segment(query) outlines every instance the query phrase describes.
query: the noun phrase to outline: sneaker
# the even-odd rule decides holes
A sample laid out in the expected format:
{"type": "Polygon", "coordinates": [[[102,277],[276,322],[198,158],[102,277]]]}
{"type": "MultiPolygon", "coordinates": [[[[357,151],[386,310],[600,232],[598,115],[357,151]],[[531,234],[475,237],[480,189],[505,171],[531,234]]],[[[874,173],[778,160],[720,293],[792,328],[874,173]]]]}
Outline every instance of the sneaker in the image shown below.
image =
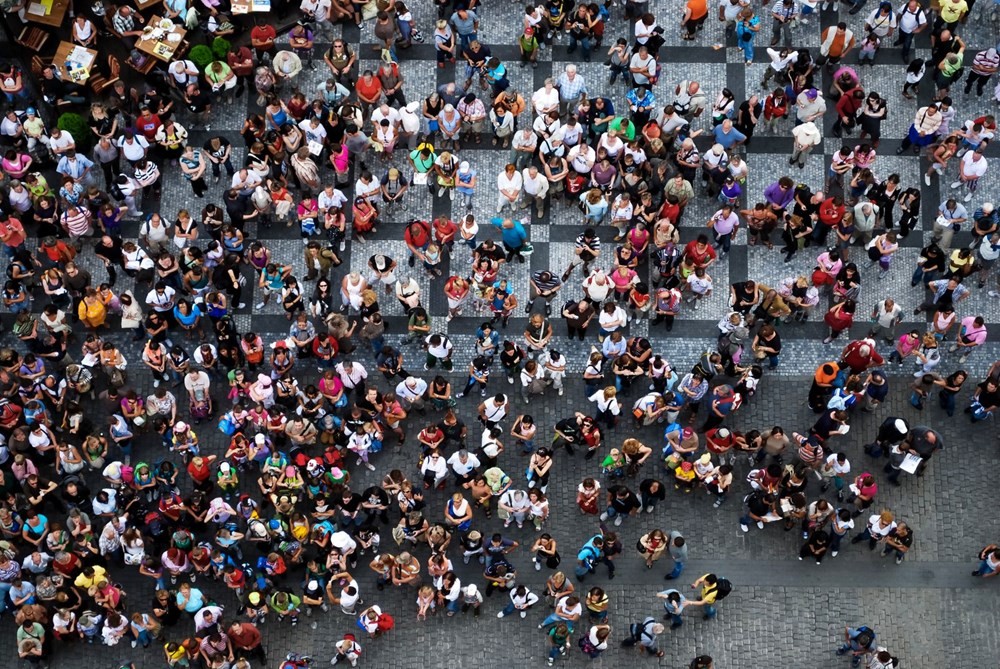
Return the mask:
{"type": "Polygon", "coordinates": [[[645,512],[648,513],[652,513],[653,509],[654,511],[654,506],[646,506],[645,508],[645,512]]]}
{"type": "Polygon", "coordinates": [[[266,306],[266,302],[261,301],[263,302],[258,303],[255,307],[256,310],[260,310],[264,308],[266,306]]]}
{"type": "Polygon", "coordinates": [[[804,558],[801,556],[799,556],[798,559],[799,561],[803,561],[804,558]]]}
{"type": "Polygon", "coordinates": [[[357,458],[356,462],[356,466],[357,466],[361,465],[363,461],[362,460],[361,458],[357,458]]]}
{"type": "Polygon", "coordinates": [[[606,522],[608,520],[608,516],[607,512],[603,512],[599,517],[602,522],[606,522]]]}
{"type": "Polygon", "coordinates": [[[764,522],[762,521],[757,521],[757,527],[762,530],[764,529],[764,522]]]}
{"type": "Polygon", "coordinates": [[[550,657],[548,658],[547,659],[547,665],[549,666],[553,666],[554,664],[554,658],[550,657]]]}
{"type": "MultiPolygon", "coordinates": [[[[564,390],[561,386],[558,390],[558,396],[563,396],[564,394],[564,390]]],[[[485,395],[485,390],[484,393],[485,395]]]]}
{"type": "Polygon", "coordinates": [[[988,296],[994,298],[1000,297],[1000,292],[999,292],[995,290],[992,290],[988,291],[988,296]]]}
{"type": "Polygon", "coordinates": [[[953,345],[949,348],[949,352],[952,353],[956,352],[958,348],[957,344],[954,345],[953,345]]]}
{"type": "Polygon", "coordinates": [[[317,629],[318,625],[319,624],[315,621],[314,621],[310,623],[310,629],[315,630],[317,629]]]}
{"type": "Polygon", "coordinates": [[[514,383],[514,378],[508,375],[507,380],[510,385],[513,385],[514,383]]]}
{"type": "Polygon", "coordinates": [[[839,553],[839,551],[831,551],[831,557],[836,557],[839,553]]]}
{"type": "Polygon", "coordinates": [[[482,389],[480,394],[482,395],[480,396],[485,398],[487,395],[487,393],[485,389],[482,389]]]}
{"type": "Polygon", "coordinates": [[[464,397],[464,392],[459,392],[456,396],[455,395],[456,399],[460,399],[464,397]]]}
{"type": "Polygon", "coordinates": [[[973,193],[969,192],[963,199],[966,203],[967,202],[971,201],[973,198],[973,193]]]}
{"type": "Polygon", "coordinates": [[[439,187],[437,195],[439,197],[443,196],[446,189],[443,187],[439,187]]]}
{"type": "Polygon", "coordinates": [[[485,556],[481,555],[478,558],[479,563],[481,564],[485,564],[485,556]]]}
{"type": "Polygon", "coordinates": [[[134,650],[136,648],[138,644],[137,640],[132,640],[131,642],[131,646],[134,650]]]}
{"type": "Polygon", "coordinates": [[[158,388],[160,385],[160,381],[158,380],[154,380],[153,384],[154,386],[154,388],[158,388]]]}
{"type": "Polygon", "coordinates": [[[534,567],[536,571],[540,571],[542,567],[540,562],[536,560],[533,560],[534,564],[534,567]]]}
{"type": "Polygon", "coordinates": [[[468,565],[470,562],[471,556],[467,555],[463,555],[463,564],[464,564],[468,565]]]}
{"type": "Polygon", "coordinates": [[[808,539],[808,532],[805,531],[802,533],[803,537],[802,535],[803,540],[808,539]]]}
{"type": "Polygon", "coordinates": [[[366,468],[370,471],[374,471],[375,470],[375,466],[369,462],[366,462],[365,464],[366,468]]]}
{"type": "Polygon", "coordinates": [[[953,189],[959,188],[962,184],[962,182],[960,181],[955,181],[950,184],[950,188],[953,189]]]}
{"type": "Polygon", "coordinates": [[[817,565],[821,565],[821,561],[819,560],[817,560],[816,563],[817,565]]]}
{"type": "Polygon", "coordinates": [[[925,174],[924,179],[925,185],[927,186],[931,186],[931,179],[930,175],[925,174]]]}
{"type": "Polygon", "coordinates": [[[505,615],[504,611],[501,611],[497,613],[497,618],[503,618],[505,615]]]}
{"type": "Polygon", "coordinates": [[[245,303],[241,303],[236,307],[239,309],[243,309],[247,307],[247,304],[245,303]]]}
{"type": "Polygon", "coordinates": [[[749,531],[749,527],[746,524],[740,523],[740,528],[742,531],[742,532],[746,533],[749,531]]]}
{"type": "Polygon", "coordinates": [[[614,525],[619,527],[622,523],[622,519],[623,520],[621,515],[617,515],[614,520],[614,525]]]}
{"type": "Polygon", "coordinates": [[[722,505],[723,501],[723,499],[719,498],[714,502],[713,506],[714,508],[718,508],[722,505]]]}
{"type": "Polygon", "coordinates": [[[959,364],[963,364],[965,363],[967,359],[967,355],[963,355],[958,359],[959,364]]]}
{"type": "Polygon", "coordinates": [[[520,613],[520,617],[523,619],[527,618],[526,617],[526,611],[521,611],[520,613]]]}

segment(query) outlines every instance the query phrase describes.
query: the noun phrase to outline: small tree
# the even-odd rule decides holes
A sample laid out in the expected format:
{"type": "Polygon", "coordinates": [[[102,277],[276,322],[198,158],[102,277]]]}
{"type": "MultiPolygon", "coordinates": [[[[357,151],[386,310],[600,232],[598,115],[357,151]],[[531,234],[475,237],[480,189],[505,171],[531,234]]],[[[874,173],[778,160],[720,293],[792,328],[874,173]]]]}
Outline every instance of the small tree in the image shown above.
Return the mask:
{"type": "Polygon", "coordinates": [[[230,41],[222,37],[215,37],[211,46],[212,53],[214,54],[215,60],[226,61],[227,57],[231,50],[231,45],[230,41]]]}
{"type": "Polygon", "coordinates": [[[190,52],[190,59],[195,64],[199,71],[204,72],[209,64],[215,60],[212,49],[204,45],[195,45],[190,52]]]}
{"type": "Polygon", "coordinates": [[[57,127],[61,130],[68,132],[73,138],[78,152],[83,152],[87,151],[91,148],[93,135],[85,118],[79,114],[72,112],[67,112],[60,115],[57,121],[57,127]]]}

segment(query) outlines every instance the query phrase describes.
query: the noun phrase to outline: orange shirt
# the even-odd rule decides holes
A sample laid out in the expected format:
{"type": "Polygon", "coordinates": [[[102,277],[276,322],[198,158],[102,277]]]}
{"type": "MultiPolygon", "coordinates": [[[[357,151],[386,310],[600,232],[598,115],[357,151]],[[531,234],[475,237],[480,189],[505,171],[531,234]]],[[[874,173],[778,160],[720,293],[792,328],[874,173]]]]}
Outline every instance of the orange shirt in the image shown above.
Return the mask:
{"type": "Polygon", "coordinates": [[[700,19],[707,15],[707,0],[688,0],[686,7],[691,11],[691,19],[693,20],[700,19]]]}

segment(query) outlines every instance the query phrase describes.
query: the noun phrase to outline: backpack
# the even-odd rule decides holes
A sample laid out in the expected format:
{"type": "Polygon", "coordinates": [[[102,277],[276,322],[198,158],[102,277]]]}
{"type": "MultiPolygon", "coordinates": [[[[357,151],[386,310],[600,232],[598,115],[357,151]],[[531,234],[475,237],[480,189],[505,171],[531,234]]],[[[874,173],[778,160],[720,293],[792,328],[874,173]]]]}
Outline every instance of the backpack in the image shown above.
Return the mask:
{"type": "MultiPolygon", "coordinates": [[[[716,596],[715,598],[716,602],[723,600],[732,592],[732,584],[727,578],[718,578],[716,585],[716,596]]],[[[861,629],[867,629],[866,627],[861,629]]]]}
{"type": "Polygon", "coordinates": [[[857,635],[856,639],[859,645],[863,648],[867,648],[876,640],[876,634],[872,629],[866,626],[861,626],[857,628],[857,635]],[[867,642],[862,641],[867,636],[867,642]]]}
{"type": "Polygon", "coordinates": [[[149,511],[144,517],[144,524],[149,535],[155,538],[163,535],[166,531],[167,527],[161,514],[157,511],[149,511]]]}
{"type": "Polygon", "coordinates": [[[379,632],[387,632],[393,629],[394,625],[394,619],[389,613],[381,613],[377,620],[377,628],[379,632]]]}

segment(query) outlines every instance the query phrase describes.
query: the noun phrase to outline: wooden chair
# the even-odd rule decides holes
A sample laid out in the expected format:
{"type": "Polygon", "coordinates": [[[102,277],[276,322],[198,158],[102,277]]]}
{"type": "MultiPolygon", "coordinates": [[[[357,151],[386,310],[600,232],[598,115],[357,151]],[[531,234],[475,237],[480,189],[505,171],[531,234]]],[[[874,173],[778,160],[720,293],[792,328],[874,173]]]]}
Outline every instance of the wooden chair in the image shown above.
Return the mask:
{"type": "Polygon", "coordinates": [[[20,45],[34,52],[40,52],[46,43],[49,37],[49,33],[38,27],[25,26],[15,41],[20,45]]]}
{"type": "Polygon", "coordinates": [[[108,64],[108,75],[106,76],[98,72],[93,72],[89,79],[88,83],[95,95],[99,95],[109,88],[120,79],[121,65],[117,57],[109,54],[107,62],[108,64]]]}
{"type": "Polygon", "coordinates": [[[51,64],[54,60],[51,58],[44,58],[38,55],[34,55],[31,59],[31,73],[37,78],[42,78],[44,68],[51,64]]]}

